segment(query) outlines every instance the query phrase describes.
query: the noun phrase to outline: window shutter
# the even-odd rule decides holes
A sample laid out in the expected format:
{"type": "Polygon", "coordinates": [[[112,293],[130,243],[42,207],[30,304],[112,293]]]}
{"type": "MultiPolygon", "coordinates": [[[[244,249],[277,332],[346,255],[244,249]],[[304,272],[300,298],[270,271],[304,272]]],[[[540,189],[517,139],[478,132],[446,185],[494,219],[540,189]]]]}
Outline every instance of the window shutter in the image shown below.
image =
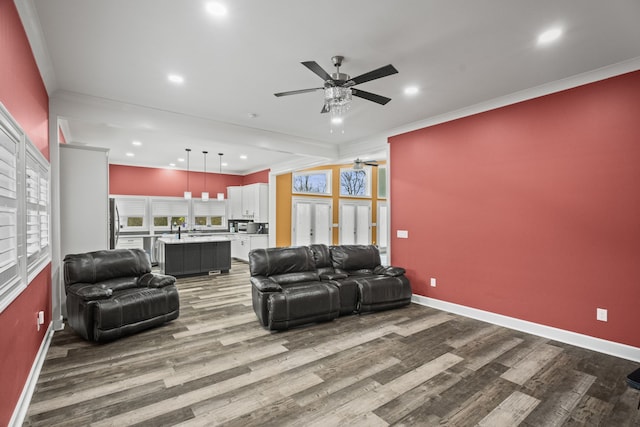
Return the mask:
{"type": "Polygon", "coordinates": [[[163,216],[170,217],[174,216],[177,217],[188,217],[188,200],[167,200],[153,199],[151,202],[151,212],[153,217],[163,216]]]}
{"type": "Polygon", "coordinates": [[[219,216],[224,217],[226,213],[226,201],[211,200],[207,202],[195,200],[193,202],[194,216],[219,216]]]}
{"type": "Polygon", "coordinates": [[[17,180],[18,140],[12,137],[0,126],[0,301],[7,301],[5,298],[20,281],[18,265],[18,215],[17,180]]]}
{"type": "Polygon", "coordinates": [[[119,215],[126,217],[144,217],[145,215],[146,203],[145,199],[125,198],[119,198],[116,202],[118,207],[119,215]]]}

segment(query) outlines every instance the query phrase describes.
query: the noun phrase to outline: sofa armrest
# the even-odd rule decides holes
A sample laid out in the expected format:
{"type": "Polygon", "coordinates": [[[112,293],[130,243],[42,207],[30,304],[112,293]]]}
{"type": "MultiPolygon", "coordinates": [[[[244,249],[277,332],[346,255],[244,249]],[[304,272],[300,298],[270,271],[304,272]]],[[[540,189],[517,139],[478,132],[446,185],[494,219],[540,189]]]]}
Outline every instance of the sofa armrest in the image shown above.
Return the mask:
{"type": "Polygon", "coordinates": [[[404,268],[391,266],[378,266],[374,269],[374,273],[376,274],[394,277],[396,277],[404,275],[406,271],[404,268]]]}
{"type": "Polygon", "coordinates": [[[137,282],[137,287],[157,288],[161,288],[175,284],[176,280],[174,276],[155,273],[147,273],[141,276],[140,276],[137,282]]]}
{"type": "Polygon", "coordinates": [[[66,293],[74,295],[84,301],[90,301],[107,299],[111,297],[113,293],[112,289],[100,284],[76,283],[71,285],[66,288],[66,293]]]}
{"type": "Polygon", "coordinates": [[[331,273],[324,273],[319,276],[321,280],[337,280],[344,279],[348,277],[348,274],[344,273],[340,273],[335,272],[331,273]]]}
{"type": "Polygon", "coordinates": [[[262,292],[281,292],[282,288],[277,282],[273,280],[269,277],[263,276],[254,276],[250,278],[251,284],[258,290],[262,292]]]}

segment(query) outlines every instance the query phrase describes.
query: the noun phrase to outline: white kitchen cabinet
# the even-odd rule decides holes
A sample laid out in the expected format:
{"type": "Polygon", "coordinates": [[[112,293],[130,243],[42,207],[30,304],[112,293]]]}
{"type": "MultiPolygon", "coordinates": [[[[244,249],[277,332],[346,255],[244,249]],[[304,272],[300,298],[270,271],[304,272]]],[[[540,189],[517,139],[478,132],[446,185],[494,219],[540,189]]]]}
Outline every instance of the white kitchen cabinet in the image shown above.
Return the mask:
{"type": "Polygon", "coordinates": [[[268,222],[268,184],[258,183],[247,185],[242,187],[242,209],[243,219],[247,219],[259,223],[264,223],[268,222]]]}
{"type": "Polygon", "coordinates": [[[231,257],[247,262],[249,261],[249,252],[254,249],[263,248],[268,248],[268,235],[256,235],[236,234],[231,239],[231,257]]]}
{"type": "Polygon", "coordinates": [[[232,220],[237,219],[242,219],[243,210],[242,209],[242,186],[231,186],[227,188],[228,212],[228,219],[232,220]]]}
{"type": "Polygon", "coordinates": [[[127,237],[121,235],[118,239],[116,246],[116,249],[133,249],[137,248],[144,249],[144,242],[142,237],[127,237]]]}
{"type": "Polygon", "coordinates": [[[60,144],[60,252],[63,257],[67,254],[80,253],[109,248],[109,203],[108,199],[109,181],[109,165],[107,149],[69,144],[60,144]]]}
{"type": "Polygon", "coordinates": [[[227,187],[228,203],[228,220],[248,220],[259,223],[268,223],[268,184],[262,183],[249,184],[251,185],[227,187]]]}

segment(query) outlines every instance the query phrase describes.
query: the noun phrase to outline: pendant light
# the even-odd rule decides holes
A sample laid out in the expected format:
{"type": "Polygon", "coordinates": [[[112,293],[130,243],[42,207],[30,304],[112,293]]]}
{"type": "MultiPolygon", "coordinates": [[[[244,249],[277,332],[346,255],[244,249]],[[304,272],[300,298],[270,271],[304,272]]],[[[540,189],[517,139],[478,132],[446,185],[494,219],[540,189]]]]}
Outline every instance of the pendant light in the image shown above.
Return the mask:
{"type": "MultiPolygon", "coordinates": [[[[219,157],[219,165],[220,163],[219,169],[219,173],[222,174],[222,159],[223,153],[218,153],[219,157]]],[[[217,200],[224,200],[224,193],[217,193],[217,200]]]]}
{"type": "Polygon", "coordinates": [[[191,199],[192,194],[189,190],[189,174],[190,170],[189,169],[190,153],[191,149],[189,148],[184,149],[187,153],[187,188],[185,192],[184,193],[184,199],[188,200],[191,199]]]}
{"type": "MultiPolygon", "coordinates": [[[[207,151],[203,151],[204,159],[204,190],[206,190],[206,156],[208,152],[207,151]]],[[[209,199],[209,193],[206,191],[202,191],[201,197],[202,199],[202,201],[208,201],[209,199]]]]}

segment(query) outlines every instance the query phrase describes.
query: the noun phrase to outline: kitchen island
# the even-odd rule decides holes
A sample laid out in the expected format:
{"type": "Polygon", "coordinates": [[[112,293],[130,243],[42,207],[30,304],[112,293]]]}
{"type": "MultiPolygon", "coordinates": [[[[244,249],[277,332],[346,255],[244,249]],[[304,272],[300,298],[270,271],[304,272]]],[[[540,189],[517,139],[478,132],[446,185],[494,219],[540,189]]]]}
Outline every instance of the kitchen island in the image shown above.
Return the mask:
{"type": "Polygon", "coordinates": [[[231,267],[231,243],[229,238],[221,236],[209,236],[162,237],[158,238],[158,265],[162,274],[172,275],[177,277],[209,274],[211,272],[228,273],[231,267]]]}

